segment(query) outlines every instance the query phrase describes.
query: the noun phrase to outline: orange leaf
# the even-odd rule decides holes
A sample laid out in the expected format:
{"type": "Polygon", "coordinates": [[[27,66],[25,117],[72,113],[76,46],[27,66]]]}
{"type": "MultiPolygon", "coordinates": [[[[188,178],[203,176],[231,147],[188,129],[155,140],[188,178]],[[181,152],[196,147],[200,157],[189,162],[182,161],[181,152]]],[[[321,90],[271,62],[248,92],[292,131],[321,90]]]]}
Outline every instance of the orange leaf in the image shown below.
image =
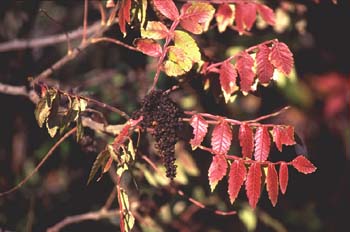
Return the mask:
{"type": "Polygon", "coordinates": [[[270,60],[273,65],[280,71],[285,75],[289,75],[292,69],[294,64],[293,55],[286,44],[281,42],[275,42],[270,54],[270,60]]]}
{"type": "Polygon", "coordinates": [[[214,152],[214,154],[219,154],[223,155],[227,154],[227,153],[230,148],[232,137],[232,132],[229,124],[224,120],[223,120],[218,124],[216,125],[213,131],[211,141],[212,148],[214,152]]]}
{"type": "Polygon", "coordinates": [[[213,156],[213,159],[208,171],[209,184],[212,192],[215,188],[218,182],[219,181],[226,175],[227,169],[227,162],[225,157],[226,156],[217,154],[218,155],[213,156]]]}
{"type": "Polygon", "coordinates": [[[282,145],[293,145],[295,144],[294,135],[294,128],[291,126],[274,126],[273,129],[273,139],[276,145],[277,148],[281,153],[282,149],[282,145]]]}
{"type": "Polygon", "coordinates": [[[208,3],[198,2],[195,2],[191,3],[185,3],[181,9],[181,18],[180,25],[185,29],[190,32],[194,34],[200,34],[207,30],[208,26],[214,15],[215,10],[213,6],[212,5],[208,3]]]}
{"type": "Polygon", "coordinates": [[[229,62],[223,62],[223,63],[220,68],[220,74],[219,76],[221,88],[224,94],[225,100],[227,102],[232,93],[237,89],[236,80],[237,76],[237,72],[233,65],[229,62]]]}
{"type": "Polygon", "coordinates": [[[260,197],[261,189],[261,178],[262,174],[261,170],[260,165],[259,163],[253,163],[250,167],[248,173],[246,183],[246,192],[250,206],[253,208],[256,208],[256,206],[260,197]]]}
{"type": "Polygon", "coordinates": [[[253,134],[253,130],[246,124],[242,124],[240,127],[239,131],[239,135],[240,145],[242,149],[242,154],[243,158],[252,158],[252,155],[254,147],[253,134]]]}
{"type": "Polygon", "coordinates": [[[285,194],[287,188],[288,182],[288,165],[284,162],[282,162],[280,166],[279,173],[279,181],[280,187],[282,194],[285,194]]]}
{"type": "Polygon", "coordinates": [[[231,5],[226,4],[222,4],[220,5],[219,5],[218,9],[215,15],[218,26],[218,29],[220,33],[224,32],[226,29],[228,25],[232,25],[234,20],[235,15],[234,14],[234,7],[231,5]]]}
{"type": "Polygon", "coordinates": [[[172,0],[153,0],[153,3],[157,10],[165,16],[170,19],[173,20],[177,19],[179,17],[179,13],[177,8],[175,4],[172,0]]]}
{"type": "Polygon", "coordinates": [[[259,13],[265,22],[272,26],[275,25],[275,18],[276,18],[274,13],[272,9],[265,5],[261,4],[257,4],[257,9],[259,13]]]}
{"type": "Polygon", "coordinates": [[[151,39],[136,39],[134,43],[135,43],[137,49],[138,49],[143,53],[150,56],[155,57],[159,57],[162,53],[162,49],[160,45],[155,41],[151,39]]]}
{"type": "Polygon", "coordinates": [[[236,67],[238,71],[240,79],[240,85],[241,91],[248,92],[250,91],[254,80],[255,74],[252,69],[254,65],[254,60],[246,51],[240,53],[239,58],[238,58],[236,63],[236,67]]]}
{"type": "Polygon", "coordinates": [[[235,19],[237,28],[240,33],[245,32],[243,31],[248,30],[249,31],[252,27],[256,19],[256,7],[255,3],[238,3],[236,4],[235,15],[235,19]]]}
{"type": "Polygon", "coordinates": [[[309,174],[315,172],[317,168],[307,159],[302,155],[297,156],[292,162],[293,167],[297,169],[300,172],[304,174],[309,174]]]}
{"type": "Polygon", "coordinates": [[[267,160],[270,150],[270,144],[271,144],[270,140],[270,136],[268,130],[268,128],[264,126],[261,126],[257,128],[255,135],[255,151],[254,156],[255,160],[262,162],[267,160]]]}
{"type": "Polygon", "coordinates": [[[190,143],[192,147],[192,149],[194,149],[199,146],[202,142],[207,132],[208,123],[204,120],[202,116],[198,114],[194,115],[193,115],[190,120],[190,124],[193,128],[193,133],[194,137],[190,140],[190,143]]]}
{"type": "Polygon", "coordinates": [[[265,45],[259,45],[258,47],[259,49],[256,55],[257,70],[257,74],[259,81],[261,84],[265,84],[269,83],[272,78],[274,70],[274,66],[270,63],[269,58],[270,52],[270,48],[265,45]]]}
{"type": "Polygon", "coordinates": [[[278,176],[274,165],[273,164],[269,164],[268,166],[267,175],[267,180],[266,178],[267,185],[267,189],[269,198],[273,206],[275,207],[276,204],[278,199],[278,176]]]}
{"type": "Polygon", "coordinates": [[[235,160],[231,165],[228,182],[228,192],[230,199],[232,205],[233,203],[237,197],[242,185],[243,185],[244,181],[246,177],[246,168],[244,162],[239,160],[235,160]]]}

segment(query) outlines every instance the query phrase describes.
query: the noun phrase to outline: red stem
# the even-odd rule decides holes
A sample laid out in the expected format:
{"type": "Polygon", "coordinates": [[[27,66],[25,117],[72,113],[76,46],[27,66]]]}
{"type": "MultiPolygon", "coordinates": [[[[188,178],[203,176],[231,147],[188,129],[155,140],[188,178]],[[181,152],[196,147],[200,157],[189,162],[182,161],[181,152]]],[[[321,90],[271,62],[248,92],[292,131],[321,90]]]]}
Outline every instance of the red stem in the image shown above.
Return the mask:
{"type": "MultiPolygon", "coordinates": [[[[247,164],[249,164],[258,163],[262,165],[266,165],[266,166],[270,164],[275,165],[279,165],[283,163],[286,163],[288,165],[292,165],[292,161],[288,162],[282,161],[275,162],[265,161],[259,161],[250,159],[246,159],[241,157],[239,157],[235,155],[225,155],[225,158],[229,160],[238,160],[242,161],[247,164]]],[[[203,146],[198,146],[199,148],[208,152],[212,154],[213,155],[215,155],[214,151],[210,148],[203,146]]]]}
{"type": "Polygon", "coordinates": [[[167,35],[165,43],[163,47],[162,53],[158,61],[157,66],[156,75],[155,73],[154,79],[150,92],[154,90],[158,81],[161,69],[161,67],[167,53],[167,48],[173,37],[174,32],[177,26],[180,22],[180,19],[176,19],[172,24],[168,34],[167,35]]]}
{"type": "MultiPolygon", "coordinates": [[[[291,107],[287,106],[276,112],[266,115],[259,117],[255,119],[244,121],[238,121],[240,120],[226,118],[222,116],[214,115],[207,113],[198,113],[194,111],[185,111],[184,113],[191,116],[195,114],[198,114],[207,119],[211,119],[212,120],[207,120],[205,121],[209,124],[215,125],[219,123],[219,122],[223,120],[231,124],[232,125],[236,125],[249,124],[249,126],[255,127],[262,126],[269,127],[273,127],[277,125],[273,124],[262,124],[257,122],[260,121],[273,117],[274,117],[282,113],[291,107]]],[[[182,118],[182,122],[183,121],[189,122],[191,120],[188,118],[182,118]]]]}
{"type": "MultiPolygon", "coordinates": [[[[212,65],[207,66],[204,72],[204,73],[211,72],[215,71],[215,68],[222,65],[222,63],[226,62],[230,62],[231,60],[236,59],[239,57],[239,53],[232,56],[231,56],[224,60],[220,62],[211,64],[212,65]]],[[[250,47],[246,49],[245,48],[245,52],[249,53],[255,50],[261,45],[265,45],[276,42],[278,40],[276,39],[272,39],[274,40],[269,40],[254,46],[250,47]]]]}

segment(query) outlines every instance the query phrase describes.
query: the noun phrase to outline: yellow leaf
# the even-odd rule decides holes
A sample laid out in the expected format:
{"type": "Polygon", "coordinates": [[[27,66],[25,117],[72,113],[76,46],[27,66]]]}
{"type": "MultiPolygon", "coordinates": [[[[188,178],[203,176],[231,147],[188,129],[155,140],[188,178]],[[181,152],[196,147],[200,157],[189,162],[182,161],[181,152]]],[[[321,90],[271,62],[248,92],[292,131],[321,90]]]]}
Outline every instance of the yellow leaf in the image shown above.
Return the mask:
{"type": "Polygon", "coordinates": [[[201,54],[197,45],[196,41],[187,33],[183,31],[177,30],[174,33],[174,39],[175,47],[179,47],[180,48],[184,51],[188,58],[190,58],[192,61],[197,63],[201,61],[201,54]]]}

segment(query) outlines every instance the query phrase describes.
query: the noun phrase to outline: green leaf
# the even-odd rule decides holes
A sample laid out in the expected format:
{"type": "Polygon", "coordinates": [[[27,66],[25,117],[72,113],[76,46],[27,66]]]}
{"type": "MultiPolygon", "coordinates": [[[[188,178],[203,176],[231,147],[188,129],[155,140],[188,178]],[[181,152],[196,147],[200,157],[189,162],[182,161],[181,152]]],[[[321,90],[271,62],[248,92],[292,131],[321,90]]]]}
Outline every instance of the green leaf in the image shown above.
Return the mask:
{"type": "Polygon", "coordinates": [[[36,107],[35,113],[35,117],[38,123],[39,127],[42,127],[46,121],[50,114],[51,109],[52,105],[52,101],[55,99],[57,95],[57,91],[56,91],[53,89],[49,89],[46,94],[43,98],[41,98],[36,107]]]}
{"type": "Polygon", "coordinates": [[[141,24],[141,28],[145,27],[144,26],[145,21],[146,23],[146,18],[147,4],[147,0],[140,0],[142,1],[138,1],[137,10],[137,17],[139,21],[141,24]]]}
{"type": "Polygon", "coordinates": [[[105,165],[110,155],[109,154],[108,150],[103,150],[103,151],[99,153],[94,162],[89,175],[87,183],[88,184],[90,183],[96,174],[99,168],[103,168],[105,165]]]}
{"type": "Polygon", "coordinates": [[[53,138],[56,134],[59,128],[61,127],[62,123],[62,117],[60,114],[59,116],[60,99],[60,95],[56,94],[55,96],[50,97],[50,99],[54,98],[53,99],[51,108],[50,113],[46,121],[46,126],[48,130],[49,135],[53,138]]]}
{"type": "Polygon", "coordinates": [[[192,60],[188,57],[182,48],[173,46],[169,46],[168,56],[168,60],[164,62],[164,69],[165,73],[169,76],[177,76],[182,75],[191,70],[193,64],[192,60]]]}
{"type": "Polygon", "coordinates": [[[177,30],[174,33],[174,40],[175,46],[180,48],[185,52],[186,56],[192,60],[192,61],[197,63],[201,61],[201,54],[196,42],[189,34],[183,31],[177,30]]]}
{"type": "Polygon", "coordinates": [[[130,205],[127,193],[126,192],[124,189],[121,189],[120,194],[122,207],[124,215],[123,216],[124,221],[125,229],[126,232],[130,232],[132,229],[135,223],[135,219],[130,210],[130,205]]]}
{"type": "Polygon", "coordinates": [[[77,126],[76,139],[78,143],[82,138],[84,135],[84,128],[82,122],[82,120],[80,116],[78,116],[77,121],[77,126]]]}
{"type": "Polygon", "coordinates": [[[136,157],[135,152],[135,151],[132,140],[130,139],[128,144],[128,148],[127,148],[129,153],[131,156],[132,160],[135,160],[135,155],[136,157]]]}

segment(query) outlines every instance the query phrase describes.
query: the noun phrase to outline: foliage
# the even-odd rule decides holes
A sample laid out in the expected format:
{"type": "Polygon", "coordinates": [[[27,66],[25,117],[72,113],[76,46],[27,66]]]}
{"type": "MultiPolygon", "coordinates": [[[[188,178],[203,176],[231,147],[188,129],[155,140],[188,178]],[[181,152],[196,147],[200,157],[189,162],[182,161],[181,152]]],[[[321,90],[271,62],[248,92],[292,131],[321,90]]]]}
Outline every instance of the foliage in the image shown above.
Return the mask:
{"type": "MultiPolygon", "coordinates": [[[[236,103],[237,96],[244,98],[256,94],[257,89],[275,85],[275,81],[289,81],[288,76],[292,76],[294,71],[294,59],[290,47],[280,39],[270,39],[234,53],[219,61],[214,61],[204,54],[200,46],[199,37],[216,29],[221,34],[231,28],[241,36],[250,34],[256,22],[262,20],[266,25],[274,26],[276,22],[276,15],[273,9],[263,3],[255,1],[210,1],[176,2],[172,0],[123,0],[116,2],[107,0],[106,7],[112,9],[105,27],[114,23],[117,19],[122,37],[128,37],[135,29],[139,37],[133,39],[132,46],[113,38],[93,38],[86,43],[96,43],[103,40],[115,43],[155,59],[153,85],[147,86],[148,92],[144,97],[140,107],[129,116],[122,111],[106,104],[85,96],[65,91],[44,81],[34,78],[31,84],[38,89],[37,93],[39,97],[34,114],[40,128],[45,126],[51,138],[64,133],[69,128],[77,127],[76,138],[79,143],[86,137],[85,131],[95,130],[113,137],[106,142],[93,163],[87,181],[89,185],[99,172],[98,182],[105,173],[114,172],[116,185],[119,211],[119,225],[122,231],[132,231],[140,217],[132,205],[131,198],[121,181],[129,174],[135,182],[144,177],[151,186],[168,188],[170,192],[175,192],[176,184],[189,184],[188,176],[198,176],[198,171],[192,157],[186,153],[183,142],[190,146],[194,154],[200,152],[212,155],[211,159],[204,157],[199,158],[210,160],[207,176],[211,193],[215,190],[222,179],[227,178],[227,191],[229,201],[233,204],[238,200],[243,184],[250,208],[257,209],[265,184],[268,197],[273,207],[277,205],[279,192],[285,195],[290,178],[289,165],[302,174],[309,174],[315,172],[316,168],[306,157],[307,153],[298,153],[296,157],[288,161],[283,157],[276,161],[271,158],[271,151],[276,148],[279,152],[285,151],[287,147],[299,145],[293,125],[260,122],[283,113],[285,109],[250,120],[240,120],[206,112],[184,111],[179,104],[170,99],[170,93],[183,87],[197,75],[204,83],[199,90],[216,89],[220,93],[218,99],[228,105],[236,103]],[[98,107],[118,113],[127,121],[118,125],[118,129],[111,134],[107,129],[109,125],[105,120],[102,111],[98,107]],[[163,77],[168,79],[174,86],[167,90],[157,90],[157,86],[163,77]],[[103,125],[97,129],[83,119],[99,118],[97,122],[103,125]],[[141,151],[152,152],[153,143],[159,155],[154,159],[141,151]],[[190,139],[180,135],[187,128],[191,128],[190,139]],[[181,156],[176,150],[175,143],[182,143],[181,156]],[[151,166],[150,170],[143,162],[151,166]],[[160,160],[164,167],[158,165],[160,160]],[[152,135],[152,139],[146,135],[152,135]]],[[[188,197],[190,202],[205,208],[203,204],[188,197]]],[[[183,192],[178,190],[178,195],[183,196],[183,192]]],[[[217,209],[216,214],[225,214],[217,209]]]]}

